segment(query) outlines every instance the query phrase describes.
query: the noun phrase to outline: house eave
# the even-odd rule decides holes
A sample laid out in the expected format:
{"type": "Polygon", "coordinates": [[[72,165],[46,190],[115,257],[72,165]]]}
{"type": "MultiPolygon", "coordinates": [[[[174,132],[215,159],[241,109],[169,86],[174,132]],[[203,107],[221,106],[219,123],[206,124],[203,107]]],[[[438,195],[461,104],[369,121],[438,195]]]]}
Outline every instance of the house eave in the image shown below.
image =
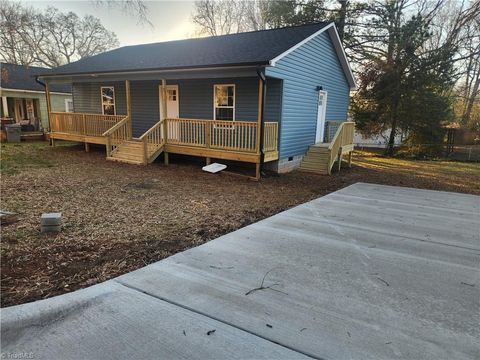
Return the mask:
{"type": "Polygon", "coordinates": [[[242,63],[236,64],[214,65],[188,67],[162,68],[146,69],[138,70],[134,69],[128,70],[118,70],[95,72],[83,72],[59,74],[48,74],[38,75],[38,78],[46,81],[77,78],[78,77],[88,77],[95,78],[104,76],[133,75],[148,75],[146,74],[158,75],[179,72],[211,71],[234,69],[254,69],[260,66],[268,65],[268,61],[263,61],[261,62],[242,63]]]}

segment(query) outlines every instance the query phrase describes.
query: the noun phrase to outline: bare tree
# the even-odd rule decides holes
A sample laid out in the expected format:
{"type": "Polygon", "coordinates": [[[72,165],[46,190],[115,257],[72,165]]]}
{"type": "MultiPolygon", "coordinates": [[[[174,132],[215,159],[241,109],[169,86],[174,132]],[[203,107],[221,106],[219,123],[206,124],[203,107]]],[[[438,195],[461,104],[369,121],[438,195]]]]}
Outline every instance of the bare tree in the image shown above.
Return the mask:
{"type": "MultiPolygon", "coordinates": [[[[246,16],[248,5],[248,1],[241,0],[237,1],[225,0],[201,0],[195,2],[195,9],[194,14],[192,17],[193,22],[199,27],[199,33],[209,35],[215,36],[240,32],[250,30],[246,24],[245,18],[246,16]]],[[[251,14],[255,17],[254,13],[251,14]]]]}
{"type": "Polygon", "coordinates": [[[49,67],[55,67],[97,54],[118,46],[119,42],[115,34],[103,27],[98,18],[88,15],[83,18],[78,17],[74,12],[64,13],[55,8],[48,8],[44,13],[28,7],[23,6],[18,3],[3,1],[0,4],[0,55],[3,61],[20,64],[31,65],[37,65],[49,67]]]}
{"type": "Polygon", "coordinates": [[[33,32],[40,31],[33,25],[37,23],[33,20],[36,15],[32,10],[33,9],[23,7],[18,3],[0,2],[0,55],[3,61],[11,63],[28,65],[34,62],[35,58],[30,45],[26,43],[18,29],[29,29],[33,32]]]}
{"type": "Polygon", "coordinates": [[[153,26],[151,22],[148,17],[148,8],[145,1],[139,0],[120,0],[122,1],[114,0],[92,0],[92,3],[97,6],[104,6],[111,9],[115,8],[120,9],[123,13],[127,14],[131,14],[137,17],[139,24],[147,24],[153,26]]]}

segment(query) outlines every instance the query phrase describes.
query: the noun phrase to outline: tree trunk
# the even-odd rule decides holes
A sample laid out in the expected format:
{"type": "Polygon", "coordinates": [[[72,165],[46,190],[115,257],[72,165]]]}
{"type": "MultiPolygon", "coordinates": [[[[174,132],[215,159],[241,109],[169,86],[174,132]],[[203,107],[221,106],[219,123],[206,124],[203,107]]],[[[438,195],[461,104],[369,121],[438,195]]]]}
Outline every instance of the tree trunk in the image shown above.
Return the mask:
{"type": "Polygon", "coordinates": [[[462,119],[465,126],[466,125],[467,125],[470,119],[471,115],[471,114],[475,100],[479,91],[480,81],[480,69],[477,74],[473,88],[470,93],[468,98],[466,99],[467,103],[466,109],[462,119]]]}
{"type": "Polygon", "coordinates": [[[386,150],[386,155],[391,156],[395,155],[394,154],[395,140],[397,129],[397,125],[398,121],[397,120],[398,116],[397,111],[398,113],[399,100],[397,96],[395,96],[393,100],[393,102],[391,110],[391,130],[386,150]]]}
{"type": "Polygon", "coordinates": [[[339,18],[337,23],[338,33],[341,41],[343,44],[344,38],[345,26],[347,7],[348,5],[347,0],[338,0],[341,6],[340,9],[339,14],[339,18]]]}

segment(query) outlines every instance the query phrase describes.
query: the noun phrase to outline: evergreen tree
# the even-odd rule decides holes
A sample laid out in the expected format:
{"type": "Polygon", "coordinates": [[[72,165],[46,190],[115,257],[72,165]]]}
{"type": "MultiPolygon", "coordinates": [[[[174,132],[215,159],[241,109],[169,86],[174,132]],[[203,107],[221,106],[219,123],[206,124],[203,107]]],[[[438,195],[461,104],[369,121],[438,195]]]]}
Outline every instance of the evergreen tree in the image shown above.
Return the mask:
{"type": "Polygon", "coordinates": [[[450,94],[454,81],[453,65],[451,60],[455,50],[453,46],[425,51],[425,44],[431,35],[429,30],[430,24],[428,20],[419,14],[406,19],[401,1],[388,1],[383,6],[375,8],[375,13],[371,20],[376,34],[383,34],[384,46],[377,52],[370,52],[369,57],[364,60],[359,73],[359,89],[354,98],[352,106],[352,114],[360,130],[382,132],[390,129],[387,154],[393,155],[395,137],[399,128],[409,132],[409,142],[417,144],[429,144],[430,149],[434,149],[430,145],[441,143],[443,136],[441,123],[451,118],[451,106],[450,94]]]}

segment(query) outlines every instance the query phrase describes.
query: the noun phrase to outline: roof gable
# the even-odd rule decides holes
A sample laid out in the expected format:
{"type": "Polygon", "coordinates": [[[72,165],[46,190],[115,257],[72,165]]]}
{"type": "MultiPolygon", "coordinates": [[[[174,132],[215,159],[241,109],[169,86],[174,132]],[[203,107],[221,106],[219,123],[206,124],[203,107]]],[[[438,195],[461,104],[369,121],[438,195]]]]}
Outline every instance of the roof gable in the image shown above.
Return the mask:
{"type": "Polygon", "coordinates": [[[355,79],[348,60],[335,25],[334,23],[330,23],[304,39],[300,42],[288,49],[269,61],[270,66],[274,66],[280,60],[285,57],[289,54],[323,33],[328,32],[337,56],[344,72],[349,85],[352,90],[356,89],[356,84],[355,79]]]}

